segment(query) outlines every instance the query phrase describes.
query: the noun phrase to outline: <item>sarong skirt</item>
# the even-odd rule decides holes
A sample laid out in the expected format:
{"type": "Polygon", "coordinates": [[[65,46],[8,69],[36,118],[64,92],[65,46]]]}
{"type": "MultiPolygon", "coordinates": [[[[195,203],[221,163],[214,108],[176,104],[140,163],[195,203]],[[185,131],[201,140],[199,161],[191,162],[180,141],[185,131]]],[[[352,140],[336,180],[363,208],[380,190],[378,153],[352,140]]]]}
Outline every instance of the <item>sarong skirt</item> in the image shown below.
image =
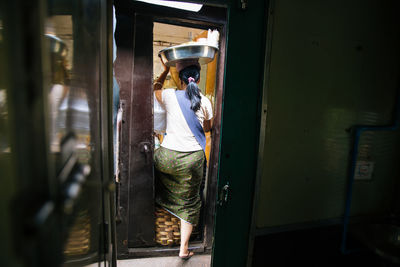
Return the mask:
{"type": "Polygon", "coordinates": [[[182,152],[174,151],[160,146],[155,152],[154,155],[156,178],[156,203],[179,218],[196,226],[199,220],[201,204],[200,193],[199,193],[203,175],[203,165],[205,157],[203,150],[191,152],[182,152]]]}

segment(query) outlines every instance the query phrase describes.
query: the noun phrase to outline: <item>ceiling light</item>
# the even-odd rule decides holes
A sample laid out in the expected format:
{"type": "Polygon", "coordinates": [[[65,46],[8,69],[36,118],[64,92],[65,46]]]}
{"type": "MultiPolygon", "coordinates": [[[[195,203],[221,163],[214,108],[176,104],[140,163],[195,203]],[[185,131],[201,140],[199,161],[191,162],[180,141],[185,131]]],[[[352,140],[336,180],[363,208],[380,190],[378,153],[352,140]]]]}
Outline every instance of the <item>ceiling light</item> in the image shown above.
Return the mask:
{"type": "Polygon", "coordinates": [[[171,1],[155,0],[135,0],[138,1],[143,2],[151,4],[169,7],[174,8],[181,9],[189,11],[197,12],[202,8],[202,4],[191,3],[175,1],[171,1]]]}

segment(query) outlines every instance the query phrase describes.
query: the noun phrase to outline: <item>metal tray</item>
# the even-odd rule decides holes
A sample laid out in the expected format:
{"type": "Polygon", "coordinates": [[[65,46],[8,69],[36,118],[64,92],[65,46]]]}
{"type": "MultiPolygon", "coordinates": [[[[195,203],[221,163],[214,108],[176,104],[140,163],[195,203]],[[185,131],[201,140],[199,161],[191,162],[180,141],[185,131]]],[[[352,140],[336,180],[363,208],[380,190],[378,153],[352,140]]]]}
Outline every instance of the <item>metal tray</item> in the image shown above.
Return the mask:
{"type": "Polygon", "coordinates": [[[206,44],[185,44],[183,45],[179,45],[166,48],[160,51],[159,55],[167,66],[175,66],[176,62],[180,60],[187,59],[193,59],[198,58],[200,64],[206,64],[210,62],[214,59],[215,54],[218,50],[218,47],[213,46],[206,44]]]}

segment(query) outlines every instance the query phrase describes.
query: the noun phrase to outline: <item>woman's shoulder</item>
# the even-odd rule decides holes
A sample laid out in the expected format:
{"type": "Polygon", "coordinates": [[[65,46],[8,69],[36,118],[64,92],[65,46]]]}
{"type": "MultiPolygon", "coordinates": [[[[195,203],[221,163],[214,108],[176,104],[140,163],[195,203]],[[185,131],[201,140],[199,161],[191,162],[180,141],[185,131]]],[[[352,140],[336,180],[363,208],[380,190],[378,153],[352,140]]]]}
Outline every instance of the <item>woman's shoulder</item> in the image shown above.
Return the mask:
{"type": "Polygon", "coordinates": [[[175,88],[165,88],[162,90],[164,94],[164,92],[169,93],[175,91],[175,88]]]}
{"type": "Polygon", "coordinates": [[[176,89],[172,88],[165,88],[164,90],[163,88],[163,93],[161,94],[165,95],[168,95],[175,94],[176,89]]]}
{"type": "Polygon", "coordinates": [[[207,115],[206,115],[207,119],[209,116],[211,119],[212,115],[209,115],[212,114],[212,105],[211,101],[208,97],[203,95],[204,94],[200,94],[201,96],[201,110],[206,114],[209,114],[207,115]]]}
{"type": "Polygon", "coordinates": [[[174,88],[166,88],[162,90],[162,94],[165,95],[169,95],[174,94],[175,90],[174,88]]]}
{"type": "Polygon", "coordinates": [[[175,91],[177,91],[173,88],[165,88],[167,89],[163,89],[162,93],[162,97],[164,104],[168,102],[173,101],[172,99],[175,97],[175,91]]]}
{"type": "Polygon", "coordinates": [[[201,93],[200,93],[202,105],[203,103],[207,104],[211,104],[211,102],[209,98],[201,93]]]}

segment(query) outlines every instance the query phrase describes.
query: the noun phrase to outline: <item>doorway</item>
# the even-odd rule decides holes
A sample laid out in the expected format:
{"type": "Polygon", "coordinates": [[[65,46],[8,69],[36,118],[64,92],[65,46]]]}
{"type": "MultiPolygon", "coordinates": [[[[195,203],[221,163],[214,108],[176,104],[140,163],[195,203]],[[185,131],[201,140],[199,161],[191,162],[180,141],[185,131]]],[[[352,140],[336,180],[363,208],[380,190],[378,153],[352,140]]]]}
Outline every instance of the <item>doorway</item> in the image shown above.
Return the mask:
{"type": "MultiPolygon", "coordinates": [[[[200,28],[188,27],[180,26],[158,22],[154,22],[153,27],[153,83],[155,83],[163,71],[163,67],[158,55],[160,50],[173,46],[196,42],[202,38],[207,38],[208,31],[200,28]]],[[[218,59],[216,55],[211,63],[201,65],[199,88],[202,94],[210,100],[214,112],[215,108],[216,70],[218,59]]],[[[160,110],[158,103],[155,98],[153,111],[154,117],[155,149],[161,145],[165,133],[158,124],[157,116],[160,110]]],[[[179,90],[179,75],[175,67],[171,67],[169,72],[164,82],[163,89],[170,88],[179,90]]],[[[200,242],[203,237],[203,233],[202,229],[204,225],[203,217],[205,212],[204,205],[202,211],[199,225],[194,228],[191,237],[191,241],[200,242]]],[[[206,146],[205,150],[206,162],[208,163],[210,159],[212,138],[211,132],[206,132],[206,146]]],[[[206,166],[204,179],[201,188],[201,196],[203,205],[207,195],[207,180],[208,166],[206,166]]],[[[156,242],[160,244],[167,243],[169,240],[172,244],[173,240],[165,236],[158,238],[156,234],[156,242]]],[[[163,231],[158,229],[156,224],[156,233],[163,231]]]]}
{"type": "MultiPolygon", "coordinates": [[[[219,52],[212,63],[202,65],[200,87],[204,96],[209,98],[213,106],[214,127],[211,134],[207,136],[206,154],[208,165],[204,186],[202,208],[199,226],[193,232],[190,245],[193,250],[198,253],[211,251],[217,190],[217,178],[221,117],[225,40],[226,9],[204,6],[200,12],[196,13],[167,8],[161,8],[131,1],[116,4],[117,20],[116,40],[117,44],[117,59],[114,67],[117,80],[120,87],[120,105],[123,111],[120,135],[119,156],[120,176],[118,181],[117,200],[117,238],[119,258],[145,257],[165,255],[176,255],[180,246],[163,246],[156,242],[155,231],[154,181],[153,154],[155,145],[153,97],[153,82],[162,71],[162,67],[157,54],[162,48],[191,41],[206,37],[208,29],[216,30],[220,33],[219,44],[219,52]]],[[[172,87],[176,86],[172,70],[164,86],[172,87]]]]}

